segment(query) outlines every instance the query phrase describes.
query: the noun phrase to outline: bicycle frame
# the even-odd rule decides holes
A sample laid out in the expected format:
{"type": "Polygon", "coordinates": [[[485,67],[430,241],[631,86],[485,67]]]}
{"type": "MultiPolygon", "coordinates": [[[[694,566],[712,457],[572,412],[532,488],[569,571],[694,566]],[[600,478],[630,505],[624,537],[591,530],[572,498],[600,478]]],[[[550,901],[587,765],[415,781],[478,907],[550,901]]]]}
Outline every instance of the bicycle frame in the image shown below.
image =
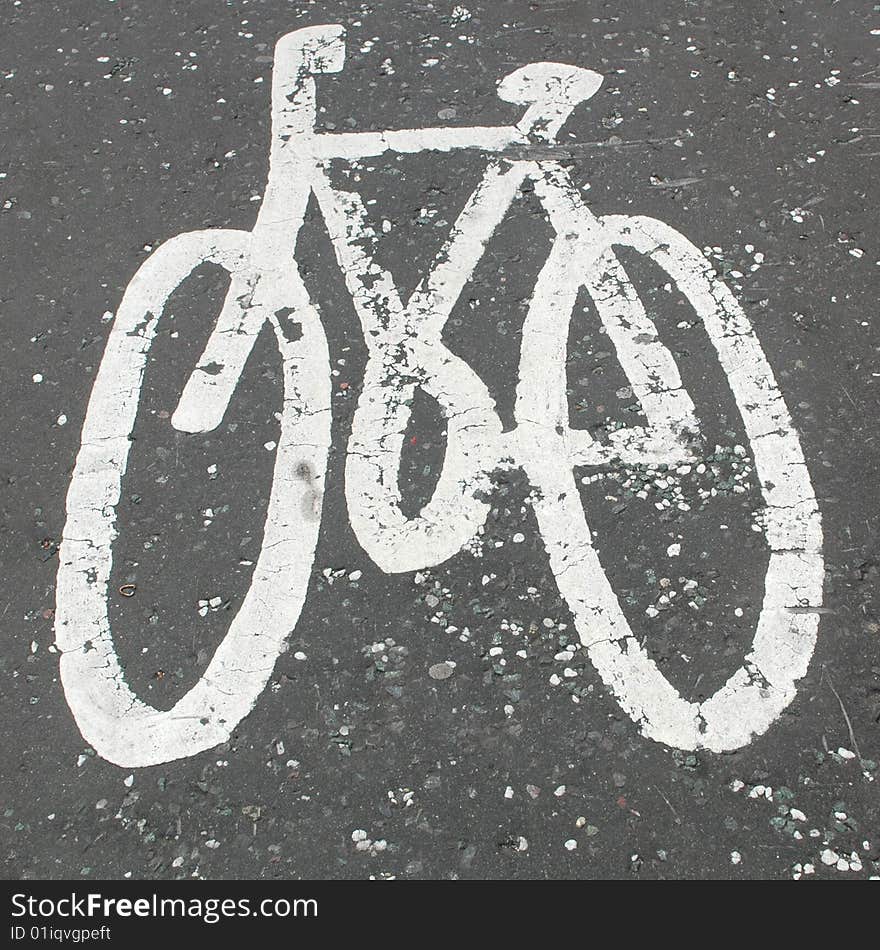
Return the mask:
{"type": "Polygon", "coordinates": [[[68,516],[60,552],[56,629],[65,694],[84,736],[104,758],[126,767],[154,764],[196,754],[223,742],[255,703],[303,609],[317,541],[330,437],[330,364],[324,328],[296,267],[295,243],[311,195],[317,199],[363,330],[369,357],[346,458],[346,497],[353,529],[365,550],[386,573],[414,570],[442,563],[466,545],[485,523],[492,471],[521,466],[535,488],[534,507],[556,581],[574,616],[579,636],[603,681],[646,736],[681,749],[734,750],[766,730],[793,698],[814,649],[822,592],[821,521],[798,439],[766,359],[743,311],[697,248],[662,222],[636,215],[593,216],[557,161],[517,157],[537,142],[548,148],[574,108],[597,91],[603,79],[592,71],[554,63],[535,63],[511,73],[498,87],[501,98],[527,107],[520,122],[510,127],[439,128],[359,133],[315,134],[315,73],[340,71],[345,57],[341,26],[301,29],[282,38],[276,47],[269,179],[254,230],[199,230],[167,240],[143,264],[125,291],[95,383],[67,500],[68,516]],[[220,424],[258,333],[267,321],[274,330],[283,365],[284,405],[263,541],[250,589],[201,680],[168,712],[142,703],[126,684],[113,643],[106,606],[118,501],[149,348],[168,296],[195,267],[208,260],[225,268],[232,279],[221,313],[171,420],[180,431],[205,432],[220,424]],[[635,639],[595,551],[573,474],[576,466],[684,461],[692,458],[700,422],[674,362],[612,249],[628,245],[663,267],[702,319],[730,383],[753,450],[765,500],[770,555],[763,606],[751,654],[726,685],[702,705],[682,699],[635,639]],[[325,165],[393,152],[442,151],[471,148],[495,155],[427,275],[406,302],[372,255],[373,236],[359,196],[333,188],[325,165]],[[504,433],[485,383],[441,342],[442,326],[525,179],[530,179],[557,235],[537,282],[523,331],[513,431],[504,433]],[[613,432],[605,444],[569,426],[565,364],[569,317],[581,286],[590,293],[649,424],[613,432]],[[414,389],[421,388],[438,402],[447,423],[447,452],[434,495],[417,517],[401,512],[397,472],[414,389]],[[295,319],[302,331],[296,340],[285,333],[284,320],[295,319]]]}

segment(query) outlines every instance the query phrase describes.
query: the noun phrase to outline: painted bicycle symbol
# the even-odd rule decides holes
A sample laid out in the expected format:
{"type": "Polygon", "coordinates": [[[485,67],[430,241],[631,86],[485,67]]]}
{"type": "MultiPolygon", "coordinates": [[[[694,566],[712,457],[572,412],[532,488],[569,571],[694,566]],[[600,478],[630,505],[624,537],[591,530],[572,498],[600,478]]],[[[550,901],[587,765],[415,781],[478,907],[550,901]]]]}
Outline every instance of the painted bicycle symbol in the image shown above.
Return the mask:
{"type": "Polygon", "coordinates": [[[118,310],[92,392],[68,496],[57,588],[56,632],[65,695],[84,738],[107,760],[125,766],[147,766],[191,756],[225,741],[256,703],[303,608],[316,548],[331,431],[330,364],[325,332],[297,268],[293,249],[311,196],[317,201],[362,327],[369,357],[346,456],[345,487],[349,516],[359,542],[384,572],[408,572],[443,563],[472,539],[488,517],[492,471],[521,466],[534,488],[534,508],[554,576],[574,618],[579,637],[602,680],[645,736],[680,749],[733,750],[766,731],[793,698],[815,647],[823,581],[821,520],[797,433],[753,329],[733,295],[696,247],[662,221],[635,215],[593,215],[561,165],[551,158],[530,159],[524,146],[542,144],[545,157],[570,113],[599,89],[603,77],[587,69],[555,63],[532,63],[505,76],[497,90],[503,100],[526,107],[520,122],[510,127],[447,127],[356,133],[315,133],[315,74],[340,71],[345,57],[342,27],[322,26],[290,32],[276,46],[272,91],[272,136],[267,187],[253,231],[210,229],[184,233],[159,246],[133,276],[118,310]],[[135,695],[126,682],[115,648],[106,607],[116,515],[149,350],[170,293],[205,261],[219,265],[231,275],[228,294],[199,364],[187,382],[171,422],[179,431],[206,432],[220,424],[259,331],[267,321],[273,327],[283,365],[284,396],[274,474],[261,547],[249,590],[201,679],[168,711],[159,711],[135,695]],[[681,697],[635,638],[597,556],[575,481],[575,466],[685,462],[693,456],[699,421],[676,364],[613,250],[628,247],[662,267],[702,321],[737,403],[761,483],[769,557],[763,604],[750,653],[724,686],[702,704],[681,697]],[[530,180],[556,234],[537,281],[523,329],[513,431],[504,432],[492,398],[475,371],[440,342],[444,324],[492,235],[525,182],[530,180]],[[359,195],[332,186],[327,164],[378,155],[467,148],[488,153],[488,166],[428,273],[406,302],[372,254],[376,242],[359,195]],[[569,320],[580,289],[590,294],[648,424],[619,430],[603,442],[569,425],[565,365],[569,320]],[[433,497],[414,518],[403,514],[397,474],[413,395],[417,387],[439,403],[447,428],[447,452],[433,497]],[[284,333],[286,318],[300,324],[300,335],[284,333]]]}

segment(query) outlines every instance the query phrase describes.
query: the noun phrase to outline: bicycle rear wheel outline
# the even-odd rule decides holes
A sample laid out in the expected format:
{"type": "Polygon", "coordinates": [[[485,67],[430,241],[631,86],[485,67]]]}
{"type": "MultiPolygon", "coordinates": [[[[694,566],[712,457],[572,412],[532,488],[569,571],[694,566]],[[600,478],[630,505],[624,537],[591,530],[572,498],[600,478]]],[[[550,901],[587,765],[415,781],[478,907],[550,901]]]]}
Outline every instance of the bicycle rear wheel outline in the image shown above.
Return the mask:
{"type": "MultiPolygon", "coordinates": [[[[683,699],[635,638],[595,550],[574,477],[572,452],[557,435],[552,417],[539,427],[531,448],[517,459],[539,491],[534,507],[556,582],[574,617],[578,635],[601,679],[644,736],[678,749],[723,752],[741,748],[766,731],[796,696],[796,683],[806,672],[816,644],[824,577],[821,518],[800,443],[783,398],[753,328],[736,299],[699,250],[679,232],[660,221],[643,216],[609,215],[598,218],[602,228],[593,241],[583,280],[565,277],[571,265],[560,227],[554,250],[541,272],[523,332],[522,352],[529,363],[519,376],[546,382],[564,363],[569,318],[579,288],[585,285],[600,311],[607,304],[588,283],[604,270],[610,274],[611,292],[626,295],[629,279],[613,253],[613,246],[627,246],[657,263],[687,298],[707,332],[732,391],[752,451],[764,501],[765,535],[770,550],[764,597],[749,655],[724,685],[701,704],[683,699]],[[538,288],[544,285],[569,294],[563,325],[550,326],[548,307],[538,288]]],[[[533,419],[538,407],[552,404],[553,394],[519,387],[516,409],[533,419]]],[[[577,227],[576,218],[589,216],[573,187],[568,187],[569,229],[577,227]]]]}

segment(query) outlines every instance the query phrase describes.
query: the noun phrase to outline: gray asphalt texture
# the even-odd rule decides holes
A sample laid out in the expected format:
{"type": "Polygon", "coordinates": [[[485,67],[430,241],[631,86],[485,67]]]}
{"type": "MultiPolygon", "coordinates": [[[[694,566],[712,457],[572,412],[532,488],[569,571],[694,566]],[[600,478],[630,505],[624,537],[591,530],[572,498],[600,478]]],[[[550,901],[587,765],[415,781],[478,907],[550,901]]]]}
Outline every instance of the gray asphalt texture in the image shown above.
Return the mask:
{"type": "MultiPolygon", "coordinates": [[[[4,3],[0,51],[0,321],[2,525],[0,858],[6,878],[590,878],[605,877],[861,878],[880,873],[880,644],[878,532],[878,203],[880,7],[861,2],[504,2],[424,3],[19,0],[4,3]],[[325,130],[514,122],[522,111],[497,99],[495,82],[525,62],[553,60],[591,67],[607,77],[601,91],[562,129],[562,143],[595,143],[569,152],[569,168],[595,213],[643,213],[665,220],[710,253],[752,319],[800,434],[824,520],[827,579],[817,649],[795,701],[769,732],[735,754],[679,753],[642,737],[607,692],[586,657],[553,659],[577,635],[548,566],[522,475],[498,478],[482,547],[422,574],[383,575],[351,533],[343,492],[344,452],[366,356],[356,319],[314,206],[300,238],[301,271],[325,318],[334,366],[334,437],[318,554],[304,613],[264,693],[225,746],[182,762],[132,771],[102,762],[84,742],[66,705],[52,648],[57,546],[86,403],[122,291],[151,248],[180,232],[205,227],[251,228],[267,173],[271,53],[278,36],[302,26],[338,22],[348,29],[345,71],[317,79],[325,130]],[[449,679],[431,678],[431,665],[454,661],[449,679]],[[822,863],[832,850],[847,867],[822,863]]],[[[223,426],[204,437],[176,433],[168,420],[218,311],[225,285],[216,268],[202,267],[178,289],[151,355],[114,547],[111,620],[130,684],[152,704],[168,709],[200,676],[247,588],[268,492],[281,383],[277,351],[264,329],[223,426]],[[200,618],[197,603],[215,596],[223,606],[200,618]],[[135,597],[115,596],[123,583],[136,584],[135,597]]],[[[622,254],[692,393],[710,446],[722,446],[701,486],[719,490],[710,504],[662,514],[611,479],[582,492],[605,568],[639,636],[675,685],[691,698],[710,696],[742,662],[760,607],[767,549],[749,525],[761,495],[732,447],[746,442],[731,394],[711,349],[676,327],[691,314],[652,265],[622,254]],[[644,608],[692,579],[696,608],[682,601],[650,620],[644,608]],[[666,557],[670,529],[684,535],[681,557],[666,557]],[[729,491],[743,469],[746,493],[729,491]]],[[[443,336],[482,375],[510,426],[522,318],[551,237],[533,201],[524,195],[493,239],[443,336]]],[[[485,156],[424,154],[373,163],[357,185],[377,220],[393,222],[380,252],[406,294],[416,285],[485,167],[485,156]]],[[[626,379],[585,300],[570,337],[571,410],[580,425],[638,421],[626,379]]],[[[443,453],[442,423],[428,398],[417,401],[401,482],[412,513],[429,497],[443,453]]]]}

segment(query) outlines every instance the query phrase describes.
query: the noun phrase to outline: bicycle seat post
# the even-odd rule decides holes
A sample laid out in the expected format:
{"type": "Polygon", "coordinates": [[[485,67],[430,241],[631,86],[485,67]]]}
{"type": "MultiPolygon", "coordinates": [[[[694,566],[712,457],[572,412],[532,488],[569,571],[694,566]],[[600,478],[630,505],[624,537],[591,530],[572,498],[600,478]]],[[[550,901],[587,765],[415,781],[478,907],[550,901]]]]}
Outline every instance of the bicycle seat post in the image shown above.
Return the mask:
{"type": "Polygon", "coordinates": [[[498,96],[505,101],[529,107],[515,128],[525,135],[530,135],[544,143],[552,143],[560,129],[576,106],[592,97],[599,90],[604,78],[592,70],[554,62],[535,62],[522,67],[507,75],[499,84],[498,96]]]}

